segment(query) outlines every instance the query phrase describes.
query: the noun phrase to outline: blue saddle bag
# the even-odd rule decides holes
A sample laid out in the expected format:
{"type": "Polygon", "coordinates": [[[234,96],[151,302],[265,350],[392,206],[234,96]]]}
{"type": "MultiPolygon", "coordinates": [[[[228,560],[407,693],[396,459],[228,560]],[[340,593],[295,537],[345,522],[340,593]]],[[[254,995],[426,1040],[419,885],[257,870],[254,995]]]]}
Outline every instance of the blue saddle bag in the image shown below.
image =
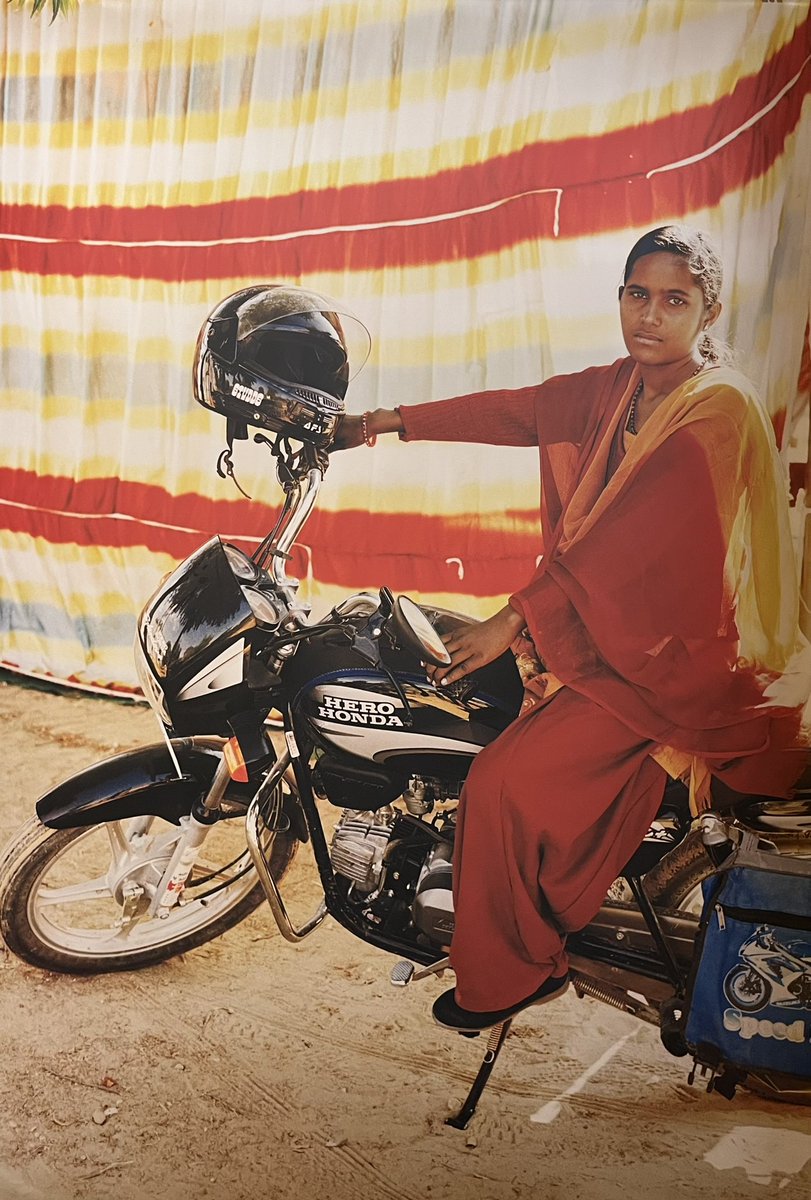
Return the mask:
{"type": "Polygon", "coordinates": [[[800,1080],[811,1079],[811,860],[797,859],[760,849],[756,837],[745,833],[738,847],[705,884],[702,916],[688,992],[684,1036],[698,1066],[742,1081],[748,1072],[788,1075],[800,1080]]]}

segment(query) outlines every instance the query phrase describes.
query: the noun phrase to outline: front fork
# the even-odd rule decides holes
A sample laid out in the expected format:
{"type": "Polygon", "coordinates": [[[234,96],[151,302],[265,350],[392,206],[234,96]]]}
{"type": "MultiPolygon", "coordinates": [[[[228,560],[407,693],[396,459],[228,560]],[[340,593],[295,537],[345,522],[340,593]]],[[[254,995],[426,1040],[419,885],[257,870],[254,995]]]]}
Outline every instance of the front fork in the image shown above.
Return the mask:
{"type": "MultiPolygon", "coordinates": [[[[217,820],[217,812],[231,778],[231,771],[223,755],[218,765],[207,794],[192,808],[192,813],[179,819],[180,832],[170,859],[157,885],[145,915],[149,918],[166,918],[178,900],[196,862],[200,848],[205,840],[211,827],[217,820]]],[[[138,898],[125,895],[123,919],[128,923],[128,901],[132,901],[130,915],[134,917],[138,898]]],[[[145,830],[135,828],[136,837],[145,830]]]]}

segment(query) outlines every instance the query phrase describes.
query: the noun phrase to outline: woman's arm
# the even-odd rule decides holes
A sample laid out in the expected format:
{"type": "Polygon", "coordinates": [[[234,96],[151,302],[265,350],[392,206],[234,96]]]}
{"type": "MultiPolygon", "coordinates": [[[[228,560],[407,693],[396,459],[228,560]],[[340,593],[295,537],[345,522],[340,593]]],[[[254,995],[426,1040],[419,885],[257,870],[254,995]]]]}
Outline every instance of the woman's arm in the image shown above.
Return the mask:
{"type": "MultiPolygon", "coordinates": [[[[377,409],[365,415],[367,436],[395,432],[405,440],[460,442],[510,446],[536,446],[540,443],[569,442],[579,444],[595,413],[609,407],[623,391],[633,367],[632,359],[622,359],[608,366],[593,367],[574,374],[557,376],[523,388],[485,391],[431,402],[400,406],[394,410],[377,409]]],[[[333,449],[344,449],[364,444],[363,416],[344,416],[333,449]]]]}
{"type": "Polygon", "coordinates": [[[380,434],[396,433],[404,440],[430,440],[524,446],[538,445],[534,403],[539,387],[533,386],[515,391],[489,392],[392,409],[376,409],[360,416],[345,415],[341,421],[332,449],[338,450],[356,447],[380,434]]]}

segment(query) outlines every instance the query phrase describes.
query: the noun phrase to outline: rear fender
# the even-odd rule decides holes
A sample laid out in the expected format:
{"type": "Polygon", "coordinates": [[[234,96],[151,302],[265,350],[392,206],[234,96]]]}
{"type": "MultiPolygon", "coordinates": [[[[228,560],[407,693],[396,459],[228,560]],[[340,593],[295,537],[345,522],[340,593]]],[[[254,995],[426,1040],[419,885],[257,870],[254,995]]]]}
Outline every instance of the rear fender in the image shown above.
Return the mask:
{"type": "Polygon", "coordinates": [[[139,816],[154,815],[177,824],[181,816],[189,813],[194,801],[207,792],[220,759],[219,742],[201,743],[201,739],[178,739],[171,742],[183,775],[179,778],[165,743],[156,743],[103,760],[62,782],[42,796],[37,802],[36,811],[41,822],[49,828],[60,829],[87,826],[139,816]]]}

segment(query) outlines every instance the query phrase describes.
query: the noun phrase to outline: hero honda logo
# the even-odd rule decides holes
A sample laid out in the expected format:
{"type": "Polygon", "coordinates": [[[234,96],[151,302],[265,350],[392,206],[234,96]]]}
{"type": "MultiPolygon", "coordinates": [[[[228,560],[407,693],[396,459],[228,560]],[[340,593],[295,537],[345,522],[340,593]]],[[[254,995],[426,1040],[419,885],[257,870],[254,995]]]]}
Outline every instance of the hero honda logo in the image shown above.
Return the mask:
{"type": "Polygon", "coordinates": [[[337,724],[350,724],[363,726],[390,727],[403,728],[403,721],[397,714],[397,706],[387,701],[365,700],[350,697],[321,693],[316,711],[318,717],[337,724]]]}
{"type": "Polygon", "coordinates": [[[232,396],[250,404],[255,407],[260,406],[265,398],[262,393],[254,389],[239,383],[234,383],[232,387],[232,396]]]}

